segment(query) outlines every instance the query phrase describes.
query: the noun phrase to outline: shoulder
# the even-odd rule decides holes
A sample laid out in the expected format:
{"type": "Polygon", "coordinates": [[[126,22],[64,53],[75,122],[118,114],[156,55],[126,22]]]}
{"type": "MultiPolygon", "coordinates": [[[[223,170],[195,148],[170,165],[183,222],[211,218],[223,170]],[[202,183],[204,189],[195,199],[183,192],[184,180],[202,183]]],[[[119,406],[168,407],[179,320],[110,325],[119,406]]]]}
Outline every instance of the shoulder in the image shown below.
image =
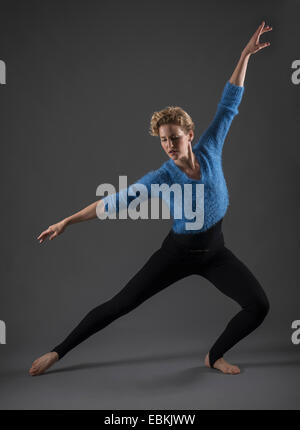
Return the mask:
{"type": "Polygon", "coordinates": [[[161,183],[159,184],[165,183],[169,183],[171,179],[170,176],[167,165],[168,162],[167,162],[163,164],[158,168],[148,172],[136,182],[146,184],[150,185],[152,183],[161,183]]]}
{"type": "Polygon", "coordinates": [[[171,183],[172,181],[172,177],[171,173],[172,171],[170,167],[171,160],[168,160],[161,165],[159,169],[157,169],[158,174],[161,179],[162,183],[171,183]]]}

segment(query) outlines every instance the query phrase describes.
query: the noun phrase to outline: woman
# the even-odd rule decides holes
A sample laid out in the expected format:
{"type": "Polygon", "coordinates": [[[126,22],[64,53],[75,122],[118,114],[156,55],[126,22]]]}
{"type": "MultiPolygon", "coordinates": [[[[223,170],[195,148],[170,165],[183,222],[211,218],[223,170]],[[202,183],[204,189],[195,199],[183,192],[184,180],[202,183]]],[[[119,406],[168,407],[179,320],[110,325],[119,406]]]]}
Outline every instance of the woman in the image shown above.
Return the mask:
{"type": "MultiPolygon", "coordinates": [[[[66,339],[50,351],[33,362],[29,372],[31,376],[41,374],[74,347],[118,318],[132,310],[155,294],[179,280],[192,274],[198,274],[209,280],[222,292],[234,300],[241,306],[241,310],[233,317],[205,357],[205,366],[230,374],[240,374],[240,368],[226,361],[222,355],[261,324],[269,310],[269,303],[265,293],[258,281],[250,271],[225,245],[222,230],[222,222],[228,206],[228,193],[222,170],[222,148],[234,116],[238,114],[238,108],[244,92],[243,86],[247,67],[250,56],[271,43],[259,43],[260,35],[273,29],[263,21],[243,50],[237,65],[229,81],[227,81],[215,117],[196,145],[192,147],[191,143],[194,137],[194,124],[188,114],[179,107],[169,107],[153,114],[151,121],[151,134],[160,137],[161,144],[169,159],[159,169],[149,172],[135,183],[144,184],[149,189],[152,184],[204,184],[204,224],[200,230],[186,229],[186,218],[175,219],[171,230],[158,250],[153,254],[138,273],[113,298],[91,310],[66,339]]],[[[63,232],[66,227],[74,223],[92,219],[107,211],[108,206],[117,212],[122,198],[128,190],[124,190],[115,194],[115,201],[111,195],[93,203],[79,212],[49,227],[36,238],[42,243],[47,237],[51,240],[63,232]]],[[[174,199],[170,206],[172,213],[177,203],[174,199]]],[[[192,197],[195,204],[195,192],[192,197]]]]}

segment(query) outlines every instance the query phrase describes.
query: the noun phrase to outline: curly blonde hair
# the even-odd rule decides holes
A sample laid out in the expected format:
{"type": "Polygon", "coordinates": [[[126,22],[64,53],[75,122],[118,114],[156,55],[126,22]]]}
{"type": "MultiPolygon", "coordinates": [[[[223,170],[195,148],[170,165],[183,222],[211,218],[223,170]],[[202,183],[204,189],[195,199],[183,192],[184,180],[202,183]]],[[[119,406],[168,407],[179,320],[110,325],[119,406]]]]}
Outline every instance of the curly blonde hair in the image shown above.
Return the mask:
{"type": "Polygon", "coordinates": [[[151,118],[150,124],[150,128],[149,132],[151,136],[159,136],[159,127],[162,125],[171,123],[180,126],[186,135],[190,130],[195,131],[195,126],[193,121],[189,114],[180,107],[178,106],[169,106],[162,110],[154,112],[151,118]]]}

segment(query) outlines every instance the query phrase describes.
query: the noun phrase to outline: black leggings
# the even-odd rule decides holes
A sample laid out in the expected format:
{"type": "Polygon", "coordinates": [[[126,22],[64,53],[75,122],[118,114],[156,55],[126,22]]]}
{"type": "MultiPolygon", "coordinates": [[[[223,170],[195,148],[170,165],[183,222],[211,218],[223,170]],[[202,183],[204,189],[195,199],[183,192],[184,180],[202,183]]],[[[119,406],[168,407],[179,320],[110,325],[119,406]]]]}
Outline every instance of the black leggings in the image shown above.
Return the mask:
{"type": "Polygon", "coordinates": [[[193,274],[198,274],[212,282],[219,290],[239,304],[242,308],[228,323],[226,327],[209,351],[210,366],[212,367],[216,360],[222,357],[226,352],[260,325],[269,311],[269,301],[261,285],[245,264],[234,255],[225,245],[222,230],[222,219],[205,232],[196,233],[176,234],[172,229],[164,240],[160,249],[156,250],[143,266],[115,296],[91,310],[66,338],[63,342],[51,350],[57,352],[60,359],[73,348],[123,315],[128,313],[157,293],[179,280],[193,274]]]}

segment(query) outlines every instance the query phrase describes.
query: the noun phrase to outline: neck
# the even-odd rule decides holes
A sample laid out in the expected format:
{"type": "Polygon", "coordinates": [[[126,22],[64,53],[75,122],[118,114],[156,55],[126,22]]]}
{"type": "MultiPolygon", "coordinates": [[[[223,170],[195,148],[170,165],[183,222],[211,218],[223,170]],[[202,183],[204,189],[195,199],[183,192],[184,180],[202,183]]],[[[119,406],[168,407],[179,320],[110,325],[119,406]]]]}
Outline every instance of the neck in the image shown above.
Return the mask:
{"type": "Polygon", "coordinates": [[[180,167],[187,170],[193,170],[195,169],[197,165],[197,161],[194,152],[193,153],[192,148],[191,144],[189,144],[187,154],[179,159],[180,160],[175,160],[175,164],[176,164],[180,167]]]}

